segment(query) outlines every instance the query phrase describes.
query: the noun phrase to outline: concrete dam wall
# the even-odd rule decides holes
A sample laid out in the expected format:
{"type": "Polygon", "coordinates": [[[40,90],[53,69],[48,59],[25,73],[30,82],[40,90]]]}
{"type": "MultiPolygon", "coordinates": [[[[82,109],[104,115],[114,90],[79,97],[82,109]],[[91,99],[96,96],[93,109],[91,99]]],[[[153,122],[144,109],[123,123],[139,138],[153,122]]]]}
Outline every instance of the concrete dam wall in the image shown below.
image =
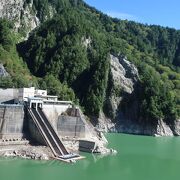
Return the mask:
{"type": "Polygon", "coordinates": [[[56,105],[44,105],[43,107],[43,111],[59,135],[59,136],[64,137],[73,137],[84,138],[85,136],[86,131],[85,124],[81,118],[80,115],[79,111],[78,109],[76,113],[73,112],[74,109],[69,107],[68,105],[60,105],[62,106],[56,105]]]}
{"type": "Polygon", "coordinates": [[[24,136],[24,132],[26,128],[26,123],[24,120],[24,106],[20,105],[0,105],[0,138],[3,139],[18,139],[23,137],[24,136]]]}
{"type": "Polygon", "coordinates": [[[0,89],[0,105],[1,103],[6,104],[12,104],[16,103],[17,100],[19,96],[19,89],[15,89],[11,88],[13,89],[0,89]]]}
{"type": "MultiPolygon", "coordinates": [[[[11,89],[13,88],[5,89],[0,89],[0,146],[13,145],[20,145],[29,143],[32,144],[37,144],[46,145],[50,147],[54,156],[61,158],[62,155],[69,155],[68,151],[64,145],[62,140],[71,140],[85,138],[86,128],[86,124],[83,120],[80,114],[80,110],[70,101],[58,101],[58,96],[48,95],[46,90],[41,90],[30,87],[32,88],[11,89]]],[[[76,146],[79,144],[76,142],[76,146]]]]}
{"type": "MultiPolygon", "coordinates": [[[[0,104],[0,139],[21,139],[26,136],[27,137],[40,143],[45,145],[45,143],[39,131],[36,126],[32,120],[27,114],[24,109],[24,105],[15,105],[0,104]]],[[[67,115],[61,114],[68,110],[68,106],[59,106],[45,105],[43,109],[44,112],[57,133],[61,137],[70,137],[85,138],[86,126],[85,124],[81,118],[78,112],[78,116],[72,116],[68,115],[65,113],[67,115]]]]}
{"type": "Polygon", "coordinates": [[[85,125],[81,118],[79,117],[78,117],[62,116],[64,115],[60,116],[59,116],[57,124],[57,130],[58,134],[62,136],[75,137],[84,138],[85,136],[85,125]]]}

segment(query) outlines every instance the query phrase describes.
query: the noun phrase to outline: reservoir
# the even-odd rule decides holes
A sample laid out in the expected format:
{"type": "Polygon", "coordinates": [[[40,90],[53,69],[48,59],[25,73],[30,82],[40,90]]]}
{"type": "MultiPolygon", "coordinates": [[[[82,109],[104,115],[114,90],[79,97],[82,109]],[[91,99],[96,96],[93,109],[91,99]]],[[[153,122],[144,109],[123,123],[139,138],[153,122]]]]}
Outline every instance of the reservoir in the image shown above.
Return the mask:
{"type": "Polygon", "coordinates": [[[107,134],[106,136],[109,142],[109,147],[117,150],[119,154],[115,155],[105,156],[82,153],[80,154],[86,156],[87,159],[81,160],[74,164],[66,164],[61,162],[55,161],[41,161],[27,160],[8,158],[0,158],[0,180],[69,180],[82,180],[80,179],[89,180],[116,180],[161,180],[159,179],[168,180],[180,180],[180,137],[153,137],[139,136],[119,134],[107,134]]]}

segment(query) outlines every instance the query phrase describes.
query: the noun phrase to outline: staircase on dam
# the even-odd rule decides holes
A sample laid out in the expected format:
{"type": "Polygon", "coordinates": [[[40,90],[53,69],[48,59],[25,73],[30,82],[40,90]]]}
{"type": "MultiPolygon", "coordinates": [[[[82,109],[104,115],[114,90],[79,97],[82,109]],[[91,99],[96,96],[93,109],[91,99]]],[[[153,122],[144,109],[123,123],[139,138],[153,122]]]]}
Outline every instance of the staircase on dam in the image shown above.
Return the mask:
{"type": "Polygon", "coordinates": [[[52,151],[54,155],[54,158],[64,161],[69,162],[75,159],[77,159],[81,156],[75,154],[69,153],[58,136],[56,132],[47,118],[42,110],[43,109],[37,108],[31,108],[27,107],[28,111],[28,112],[36,125],[46,143],[50,148],[52,151]]]}
{"type": "Polygon", "coordinates": [[[68,152],[59,138],[57,134],[53,128],[51,124],[43,112],[41,108],[38,108],[38,111],[40,115],[43,119],[47,127],[49,127],[49,129],[51,132],[54,138],[57,143],[61,148],[62,155],[65,155],[70,154],[68,152]]]}

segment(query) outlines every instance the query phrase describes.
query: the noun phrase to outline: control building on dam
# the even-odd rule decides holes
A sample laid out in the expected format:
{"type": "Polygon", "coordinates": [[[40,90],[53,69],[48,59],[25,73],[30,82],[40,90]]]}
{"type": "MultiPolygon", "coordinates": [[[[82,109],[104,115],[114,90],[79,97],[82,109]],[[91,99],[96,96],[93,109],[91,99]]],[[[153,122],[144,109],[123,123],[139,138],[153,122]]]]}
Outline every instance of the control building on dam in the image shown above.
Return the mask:
{"type": "Polygon", "coordinates": [[[0,140],[3,142],[20,141],[23,139],[28,139],[33,140],[42,144],[49,145],[55,157],[61,157],[69,154],[61,141],[62,137],[76,138],[83,139],[86,134],[86,124],[84,120],[81,115],[80,109],[74,106],[71,101],[58,101],[58,97],[54,96],[48,95],[46,90],[41,90],[30,87],[32,88],[10,89],[0,89],[0,140]]]}

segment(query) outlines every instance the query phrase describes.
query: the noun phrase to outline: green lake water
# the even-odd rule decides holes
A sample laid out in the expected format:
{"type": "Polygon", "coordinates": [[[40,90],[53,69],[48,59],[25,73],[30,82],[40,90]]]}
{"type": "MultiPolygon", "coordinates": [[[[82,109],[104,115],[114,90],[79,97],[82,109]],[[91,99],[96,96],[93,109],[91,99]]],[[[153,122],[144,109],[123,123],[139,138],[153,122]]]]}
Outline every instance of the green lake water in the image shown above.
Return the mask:
{"type": "Polygon", "coordinates": [[[86,160],[81,160],[74,164],[66,164],[61,162],[55,161],[40,161],[26,160],[6,158],[0,158],[0,180],[72,180],[116,180],[114,179],[121,180],[180,180],[180,137],[157,138],[153,137],[138,136],[118,134],[108,134],[106,138],[110,141],[109,146],[117,150],[118,154],[114,156],[108,156],[104,157],[96,155],[96,156],[89,154],[83,153],[81,154],[86,156],[86,160]]]}

